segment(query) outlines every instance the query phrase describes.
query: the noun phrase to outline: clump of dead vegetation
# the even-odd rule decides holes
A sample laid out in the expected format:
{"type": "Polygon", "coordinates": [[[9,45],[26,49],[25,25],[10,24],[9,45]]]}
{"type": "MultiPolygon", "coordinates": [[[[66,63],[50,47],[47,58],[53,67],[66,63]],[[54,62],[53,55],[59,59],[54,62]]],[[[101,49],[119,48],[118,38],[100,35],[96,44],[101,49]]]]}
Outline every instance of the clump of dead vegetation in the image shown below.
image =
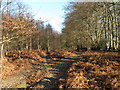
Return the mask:
{"type": "Polygon", "coordinates": [[[98,89],[106,89],[110,88],[112,89],[116,88],[116,89],[120,88],[120,54],[119,56],[118,52],[88,52],[89,51],[85,52],[81,55],[82,59],[80,59],[80,61],[76,63],[73,63],[69,69],[67,73],[68,75],[68,77],[65,82],[66,82],[65,84],[58,86],[61,87],[62,85],[62,88],[81,88],[98,89]]]}
{"type": "Polygon", "coordinates": [[[50,56],[53,58],[66,58],[72,56],[77,56],[77,54],[70,50],[53,50],[55,51],[50,51],[50,56]]]}
{"type": "Polygon", "coordinates": [[[46,61],[47,60],[43,58],[40,56],[45,56],[47,55],[44,51],[40,50],[35,50],[37,51],[33,50],[29,51],[25,50],[21,51],[12,51],[6,52],[5,58],[6,59],[2,61],[2,79],[5,79],[11,76],[13,76],[22,71],[23,70],[27,69],[28,68],[32,68],[38,65],[37,64],[37,63],[41,63],[46,61]]]}

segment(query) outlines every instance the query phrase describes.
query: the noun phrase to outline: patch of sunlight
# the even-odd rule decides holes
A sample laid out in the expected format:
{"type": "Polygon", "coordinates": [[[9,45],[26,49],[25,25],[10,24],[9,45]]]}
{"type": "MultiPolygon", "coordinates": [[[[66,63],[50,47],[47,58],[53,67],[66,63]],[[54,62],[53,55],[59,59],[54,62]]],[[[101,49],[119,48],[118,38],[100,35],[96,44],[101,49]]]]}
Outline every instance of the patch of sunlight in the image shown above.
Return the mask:
{"type": "Polygon", "coordinates": [[[41,81],[46,81],[50,82],[50,80],[48,79],[44,79],[41,81]]]}
{"type": "Polygon", "coordinates": [[[16,84],[16,88],[26,88],[27,86],[26,81],[23,81],[23,82],[17,85],[16,84]]]}
{"type": "Polygon", "coordinates": [[[63,60],[69,60],[71,59],[66,59],[66,58],[63,60]]]}
{"type": "Polygon", "coordinates": [[[50,73],[46,76],[51,77],[55,76],[51,73],[50,73]]]}
{"type": "Polygon", "coordinates": [[[46,64],[47,65],[43,64],[39,66],[42,67],[44,69],[51,68],[51,66],[50,66],[46,64]]]}

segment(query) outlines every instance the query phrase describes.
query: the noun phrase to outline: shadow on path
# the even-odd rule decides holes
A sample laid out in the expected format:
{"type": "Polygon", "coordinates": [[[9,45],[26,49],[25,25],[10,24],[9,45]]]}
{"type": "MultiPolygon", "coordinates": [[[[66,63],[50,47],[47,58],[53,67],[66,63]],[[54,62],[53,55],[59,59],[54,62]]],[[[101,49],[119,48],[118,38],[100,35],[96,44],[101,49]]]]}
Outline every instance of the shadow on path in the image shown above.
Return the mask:
{"type": "Polygon", "coordinates": [[[50,88],[48,89],[53,88],[59,88],[59,83],[60,85],[59,79],[63,80],[66,79],[67,75],[66,73],[69,68],[69,67],[71,64],[80,60],[80,58],[76,56],[77,57],[65,58],[57,58],[54,60],[50,60],[49,62],[45,62],[50,66],[52,67],[50,68],[48,68],[48,72],[49,72],[47,77],[46,77],[41,81],[38,83],[41,84],[45,87],[43,88],[50,88]]]}

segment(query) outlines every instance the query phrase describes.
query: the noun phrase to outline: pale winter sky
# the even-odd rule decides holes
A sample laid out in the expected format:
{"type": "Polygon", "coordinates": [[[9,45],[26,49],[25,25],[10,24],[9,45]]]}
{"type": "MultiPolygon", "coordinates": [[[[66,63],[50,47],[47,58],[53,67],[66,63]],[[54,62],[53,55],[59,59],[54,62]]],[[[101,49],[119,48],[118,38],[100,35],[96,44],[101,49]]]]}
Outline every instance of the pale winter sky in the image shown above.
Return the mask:
{"type": "Polygon", "coordinates": [[[64,20],[64,6],[66,6],[70,0],[24,0],[21,2],[25,2],[25,4],[32,8],[32,11],[35,16],[35,20],[36,19],[42,18],[41,19],[46,21],[52,25],[53,29],[59,32],[61,32],[62,26],[62,24],[64,20]]]}

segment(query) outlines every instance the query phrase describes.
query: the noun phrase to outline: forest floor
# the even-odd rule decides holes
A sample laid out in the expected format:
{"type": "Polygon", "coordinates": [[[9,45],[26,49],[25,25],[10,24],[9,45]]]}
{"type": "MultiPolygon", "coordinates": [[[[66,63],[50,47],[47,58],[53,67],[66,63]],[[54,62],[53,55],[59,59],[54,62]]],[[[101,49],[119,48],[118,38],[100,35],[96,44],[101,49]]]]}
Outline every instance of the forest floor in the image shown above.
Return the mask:
{"type": "Polygon", "coordinates": [[[2,88],[91,88],[89,89],[97,88],[101,89],[109,87],[110,88],[120,88],[120,54],[117,52],[98,52],[92,51],[80,52],[64,50],[58,51],[58,50],[47,53],[45,51],[39,50],[33,51],[35,50],[31,51],[22,51],[21,54],[17,52],[13,52],[7,53],[6,58],[7,60],[3,62],[2,83],[2,88]],[[101,83],[103,82],[104,86],[103,88],[101,83]],[[91,82],[92,84],[89,83],[91,82]]]}

